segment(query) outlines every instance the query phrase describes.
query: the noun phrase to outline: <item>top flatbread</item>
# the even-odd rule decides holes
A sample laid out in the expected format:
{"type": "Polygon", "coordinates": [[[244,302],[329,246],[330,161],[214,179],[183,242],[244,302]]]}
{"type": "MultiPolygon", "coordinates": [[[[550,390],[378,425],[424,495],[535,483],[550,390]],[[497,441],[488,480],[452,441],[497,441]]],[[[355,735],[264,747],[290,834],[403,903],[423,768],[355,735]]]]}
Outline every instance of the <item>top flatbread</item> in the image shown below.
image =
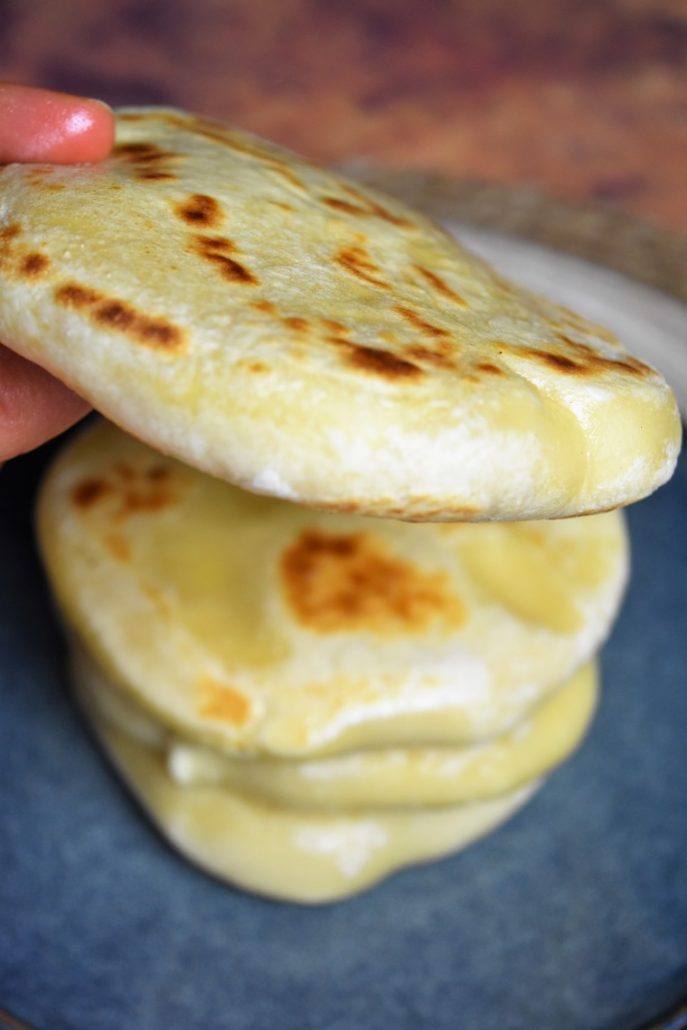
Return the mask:
{"type": "Polygon", "coordinates": [[[329,509],[418,520],[525,519],[561,516],[608,508],[637,499],[668,479],[677,456],[680,431],[675,401],[661,376],[625,352],[610,333],[505,281],[429,221],[396,202],[323,171],[251,136],[170,109],[120,111],[116,150],[101,166],[8,166],[0,171],[0,337],[11,347],[52,370],[116,422],[158,449],[246,488],[329,509]]]}

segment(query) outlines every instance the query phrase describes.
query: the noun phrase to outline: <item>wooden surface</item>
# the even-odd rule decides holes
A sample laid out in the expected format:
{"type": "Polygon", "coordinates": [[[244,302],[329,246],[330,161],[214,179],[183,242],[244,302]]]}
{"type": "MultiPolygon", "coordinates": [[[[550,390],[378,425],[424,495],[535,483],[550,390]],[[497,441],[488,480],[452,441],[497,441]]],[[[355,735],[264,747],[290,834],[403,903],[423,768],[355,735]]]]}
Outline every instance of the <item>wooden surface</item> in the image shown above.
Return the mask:
{"type": "Polygon", "coordinates": [[[407,170],[428,170],[449,179],[474,179],[513,184],[561,199],[608,204],[680,231],[687,231],[687,0],[344,0],[53,0],[0,0],[0,78],[43,84],[103,98],[115,104],[144,103],[180,105],[233,122],[276,139],[320,161],[407,170]]]}

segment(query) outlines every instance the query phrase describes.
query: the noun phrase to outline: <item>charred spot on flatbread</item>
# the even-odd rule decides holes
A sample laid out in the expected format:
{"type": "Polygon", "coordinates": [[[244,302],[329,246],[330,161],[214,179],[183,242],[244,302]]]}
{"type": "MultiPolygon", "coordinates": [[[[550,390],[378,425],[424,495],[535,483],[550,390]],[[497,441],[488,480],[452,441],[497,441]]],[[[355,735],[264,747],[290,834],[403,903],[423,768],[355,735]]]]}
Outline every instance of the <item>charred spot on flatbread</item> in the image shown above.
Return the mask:
{"type": "Polygon", "coordinates": [[[80,510],[87,510],[111,492],[112,488],[110,484],[104,479],[100,477],[89,477],[79,482],[72,490],[71,498],[76,508],[80,510]]]}
{"type": "Polygon", "coordinates": [[[178,352],[184,345],[185,340],[183,331],[165,318],[148,315],[137,310],[125,301],[104,295],[100,291],[76,282],[65,282],[54,289],[54,298],[58,305],[77,310],[95,324],[108,329],[122,333],[135,342],[166,353],[178,352]]]}
{"type": "Polygon", "coordinates": [[[116,144],[113,151],[113,159],[130,168],[134,178],[141,181],[170,182],[177,181],[178,177],[175,170],[182,155],[176,152],[166,149],[151,141],[138,141],[134,142],[116,144]]]}
{"type": "Polygon", "coordinates": [[[71,500],[78,513],[86,514],[102,502],[107,502],[112,522],[121,522],[134,515],[158,512],[173,505],[180,497],[179,485],[169,465],[157,464],[141,468],[137,468],[125,462],[118,462],[111,468],[104,470],[101,476],[88,476],[77,482],[71,490],[71,500]]]}
{"type": "Polygon", "coordinates": [[[223,214],[221,204],[214,198],[206,194],[197,193],[189,196],[175,206],[175,210],[181,220],[193,226],[200,226],[204,228],[215,228],[223,221],[223,214]]]}
{"type": "Polygon", "coordinates": [[[462,308],[466,308],[470,306],[466,300],[451,287],[447,283],[437,272],[420,265],[415,265],[414,269],[426,283],[443,298],[445,298],[462,308]]]}
{"type": "Polygon", "coordinates": [[[358,244],[341,248],[334,256],[334,261],[347,272],[368,284],[386,289],[391,288],[382,275],[382,271],[363,246],[358,244]]]}
{"type": "Polygon", "coordinates": [[[466,613],[461,601],[450,591],[443,572],[431,572],[415,567],[411,562],[390,553],[370,534],[328,534],[316,529],[306,529],[281,558],[281,572],[283,588],[290,609],[302,624],[317,632],[342,632],[358,630],[384,634],[423,631],[429,623],[437,621],[454,628],[464,621],[466,613]]]}
{"type": "Polygon", "coordinates": [[[421,333],[434,339],[442,339],[447,340],[452,338],[451,332],[444,328],[436,325],[421,316],[418,311],[407,306],[400,305],[396,305],[395,310],[402,318],[421,333]]]}
{"type": "Polygon", "coordinates": [[[346,340],[336,341],[343,349],[345,356],[345,365],[378,376],[388,381],[415,379],[422,377],[423,371],[418,365],[387,350],[372,347],[346,340]]]}
{"type": "Polygon", "coordinates": [[[197,706],[199,715],[208,720],[223,722],[238,727],[244,726],[251,718],[251,707],[250,700],[241,692],[229,684],[218,681],[211,676],[205,675],[199,682],[196,689],[198,699],[197,706]]]}

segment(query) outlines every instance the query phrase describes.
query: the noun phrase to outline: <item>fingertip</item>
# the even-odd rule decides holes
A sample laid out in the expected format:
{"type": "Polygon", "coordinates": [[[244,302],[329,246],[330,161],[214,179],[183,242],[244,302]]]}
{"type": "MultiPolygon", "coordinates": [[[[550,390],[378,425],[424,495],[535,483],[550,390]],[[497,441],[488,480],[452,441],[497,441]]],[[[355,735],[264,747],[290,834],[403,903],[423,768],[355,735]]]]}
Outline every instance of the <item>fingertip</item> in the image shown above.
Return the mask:
{"type": "Polygon", "coordinates": [[[0,83],[0,161],[68,163],[100,161],[108,155],[114,142],[115,122],[112,110],[102,101],[21,85],[0,83]]]}
{"type": "Polygon", "coordinates": [[[115,127],[114,114],[109,106],[97,99],[68,98],[71,102],[69,110],[65,107],[65,130],[63,138],[53,151],[50,161],[85,162],[98,162],[108,156],[114,143],[115,127]]]}

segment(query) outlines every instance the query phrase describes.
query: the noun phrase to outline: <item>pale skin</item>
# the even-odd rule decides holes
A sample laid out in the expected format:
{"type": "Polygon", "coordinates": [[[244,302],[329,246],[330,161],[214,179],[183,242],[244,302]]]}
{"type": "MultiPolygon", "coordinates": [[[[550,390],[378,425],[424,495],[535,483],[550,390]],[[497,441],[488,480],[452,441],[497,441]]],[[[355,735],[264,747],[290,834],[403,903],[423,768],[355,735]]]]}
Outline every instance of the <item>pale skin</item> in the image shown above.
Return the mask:
{"type": "MultiPolygon", "coordinates": [[[[101,102],[30,87],[0,83],[0,163],[21,162],[47,162],[63,164],[100,161],[110,153],[114,137],[114,120],[111,110],[101,102]]],[[[0,462],[30,450],[66,429],[87,413],[88,404],[40,367],[18,356],[0,344],[0,462]]]]}

